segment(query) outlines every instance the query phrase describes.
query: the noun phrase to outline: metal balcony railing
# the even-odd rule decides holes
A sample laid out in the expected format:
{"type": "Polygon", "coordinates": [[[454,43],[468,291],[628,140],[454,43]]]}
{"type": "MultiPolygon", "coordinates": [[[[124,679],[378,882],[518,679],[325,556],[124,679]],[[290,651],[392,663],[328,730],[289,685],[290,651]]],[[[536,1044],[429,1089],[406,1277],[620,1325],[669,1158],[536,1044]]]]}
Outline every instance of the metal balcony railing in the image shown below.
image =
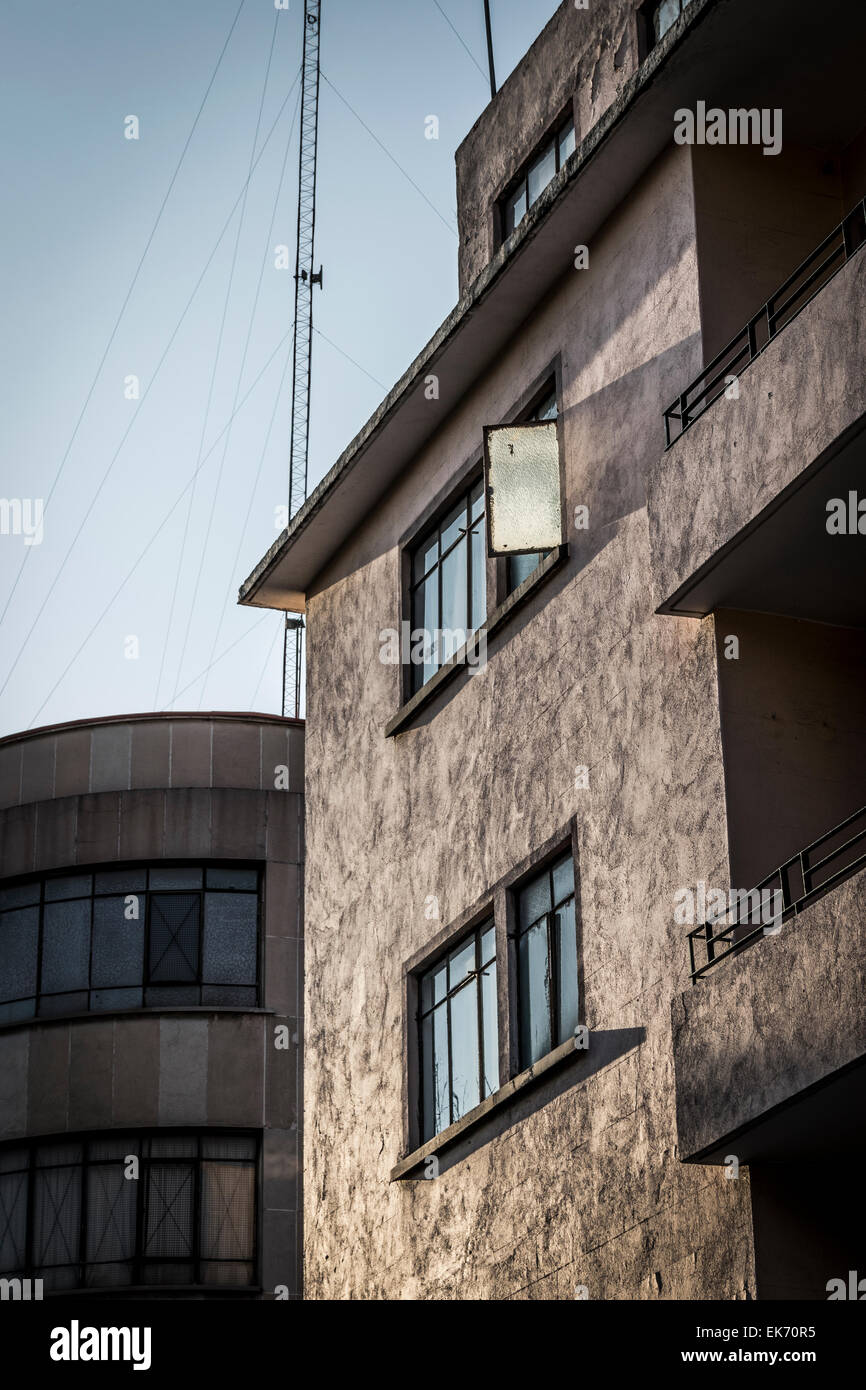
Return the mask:
{"type": "Polygon", "coordinates": [[[761,919],[761,894],[782,893],[782,922],[788,920],[866,864],[866,806],[781,865],[747,896],[747,905],[740,900],[735,907],[748,906],[745,914],[714,932],[716,923],[704,923],[688,933],[691,979],[694,984],[715,965],[748,947],[765,934],[768,925],[761,919]]]}
{"type": "Polygon", "coordinates": [[[664,412],[666,447],[670,447],[725,392],[730,376],[739,376],[866,242],[866,199],[860,201],[784,283],[740,332],[703,370],[664,412]]]}

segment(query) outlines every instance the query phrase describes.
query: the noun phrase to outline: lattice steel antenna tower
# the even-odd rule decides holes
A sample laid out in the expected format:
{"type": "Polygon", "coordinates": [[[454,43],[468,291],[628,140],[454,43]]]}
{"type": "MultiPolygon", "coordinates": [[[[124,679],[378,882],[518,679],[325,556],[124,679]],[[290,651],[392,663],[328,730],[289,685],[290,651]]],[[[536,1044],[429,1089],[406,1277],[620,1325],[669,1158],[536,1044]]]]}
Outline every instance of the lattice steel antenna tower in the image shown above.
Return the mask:
{"type": "MultiPolygon", "coordinates": [[[[319,51],[320,47],[321,0],[304,0],[304,19],[299,166],[299,186],[294,311],[292,401],[290,441],[289,496],[289,519],[293,517],[307,499],[309,428],[314,285],[323,286],[322,269],[314,272],[318,108],[320,77],[319,51]]],[[[303,618],[288,613],[285,620],[283,666],[283,714],[299,716],[303,657],[303,618]]]]}

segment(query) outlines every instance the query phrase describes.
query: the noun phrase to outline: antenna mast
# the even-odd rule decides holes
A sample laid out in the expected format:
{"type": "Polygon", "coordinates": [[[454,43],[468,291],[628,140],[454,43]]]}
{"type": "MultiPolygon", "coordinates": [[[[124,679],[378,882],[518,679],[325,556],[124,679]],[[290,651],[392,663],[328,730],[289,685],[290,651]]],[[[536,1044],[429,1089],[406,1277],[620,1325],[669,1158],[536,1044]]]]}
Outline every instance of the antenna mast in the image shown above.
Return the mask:
{"type": "MultiPolygon", "coordinates": [[[[300,509],[307,497],[313,314],[313,287],[323,283],[322,268],[314,273],[314,259],[318,110],[320,75],[319,51],[320,43],[321,0],[304,0],[304,14],[296,265],[295,276],[292,399],[289,480],[289,520],[300,509]]],[[[283,665],[283,714],[299,717],[303,662],[303,617],[287,613],[285,619],[283,665]]]]}

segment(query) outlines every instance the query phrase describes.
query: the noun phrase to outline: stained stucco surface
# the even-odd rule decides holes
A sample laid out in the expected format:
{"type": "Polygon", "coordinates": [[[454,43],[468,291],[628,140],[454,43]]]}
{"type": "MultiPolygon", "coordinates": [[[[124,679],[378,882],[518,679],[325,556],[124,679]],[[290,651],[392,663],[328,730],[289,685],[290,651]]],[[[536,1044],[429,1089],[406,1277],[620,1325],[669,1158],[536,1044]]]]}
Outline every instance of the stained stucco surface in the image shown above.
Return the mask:
{"type": "Polygon", "coordinates": [[[748,1186],[678,1162],[669,1000],[687,983],[685,930],[672,922],[676,887],[728,873],[713,625],[653,614],[645,478],[661,447],[661,404],[699,364],[697,283],[688,153],[671,149],[645,177],[627,208],[605,227],[590,252],[590,270],[571,274],[528,324],[494,372],[474,390],[322,579],[308,605],[306,986],[305,991],[305,1279],[308,1298],[572,1298],[581,1283],[593,1298],[745,1298],[752,1282],[748,1186]],[[404,1144],[402,964],[532,851],[561,831],[577,816],[586,1020],[591,1030],[624,1038],[604,1067],[581,1073],[545,1103],[503,1113],[496,1133],[432,1181],[388,1181],[404,1144]],[[562,363],[567,510],[589,506],[589,530],[569,528],[570,560],[491,643],[486,670],[456,682],[403,734],[386,740],[382,731],[400,702],[398,669],[379,662],[380,631],[399,621],[400,538],[432,499],[480,451],[482,425],[499,421],[559,352],[562,363]],[[576,766],[589,767],[589,788],[575,790],[576,766]],[[424,914],[429,895],[438,898],[439,920],[424,914]]]}

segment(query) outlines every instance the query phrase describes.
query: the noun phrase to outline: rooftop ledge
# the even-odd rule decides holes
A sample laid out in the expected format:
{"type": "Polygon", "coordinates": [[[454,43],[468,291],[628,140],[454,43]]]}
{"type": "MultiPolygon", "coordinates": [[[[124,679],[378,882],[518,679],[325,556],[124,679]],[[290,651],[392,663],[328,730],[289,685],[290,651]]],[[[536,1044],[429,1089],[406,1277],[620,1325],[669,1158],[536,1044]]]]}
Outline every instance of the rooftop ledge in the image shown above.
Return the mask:
{"type": "MultiPolygon", "coordinates": [[[[311,583],[393,482],[502,351],[537,304],[573,266],[575,244],[586,244],[663,149],[673,142],[674,110],[706,98],[726,72],[738,79],[741,45],[732,41],[749,10],[744,0],[692,0],[686,11],[640,67],[621,93],[583,140],[532,209],[479,276],[243,584],[238,595],[242,605],[302,612],[311,583]],[[439,378],[439,401],[425,399],[425,377],[433,371],[439,378]],[[714,22],[702,25],[710,13],[714,22]]],[[[781,0],[767,0],[767,10],[774,10],[781,0]]]]}

